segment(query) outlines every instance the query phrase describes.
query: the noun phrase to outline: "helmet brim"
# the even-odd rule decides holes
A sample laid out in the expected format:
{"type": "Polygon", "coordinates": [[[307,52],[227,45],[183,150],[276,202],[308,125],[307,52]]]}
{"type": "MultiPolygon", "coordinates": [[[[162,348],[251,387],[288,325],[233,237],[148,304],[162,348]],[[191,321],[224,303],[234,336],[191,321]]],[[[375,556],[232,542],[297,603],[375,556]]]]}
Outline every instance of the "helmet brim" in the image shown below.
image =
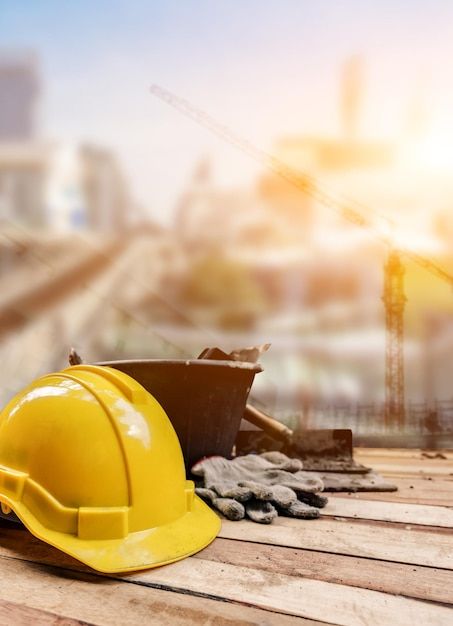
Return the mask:
{"type": "Polygon", "coordinates": [[[42,525],[22,502],[15,502],[2,496],[2,501],[9,505],[20,520],[34,536],[80,561],[95,570],[105,573],[116,573],[153,568],[180,560],[201,550],[213,541],[220,530],[221,520],[198,496],[194,495],[191,510],[173,522],[151,529],[132,533],[121,539],[107,540],[81,539],[77,536],[49,529],[42,525]]]}

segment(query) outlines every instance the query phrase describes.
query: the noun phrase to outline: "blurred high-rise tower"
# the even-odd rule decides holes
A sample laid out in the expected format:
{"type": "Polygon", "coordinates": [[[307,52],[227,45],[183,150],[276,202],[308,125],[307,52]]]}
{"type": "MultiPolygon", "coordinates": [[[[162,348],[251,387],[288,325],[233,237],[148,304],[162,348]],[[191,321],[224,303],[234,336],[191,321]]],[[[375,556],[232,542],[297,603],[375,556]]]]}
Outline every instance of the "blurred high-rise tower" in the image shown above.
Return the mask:
{"type": "Polygon", "coordinates": [[[35,132],[35,110],[40,89],[37,65],[37,61],[33,53],[25,52],[0,52],[0,141],[18,141],[31,139],[35,132]]]}
{"type": "Polygon", "coordinates": [[[360,109],[363,95],[363,66],[361,57],[356,54],[347,60],[344,65],[341,78],[341,104],[340,108],[342,129],[345,141],[353,141],[357,139],[358,131],[360,109]]]}

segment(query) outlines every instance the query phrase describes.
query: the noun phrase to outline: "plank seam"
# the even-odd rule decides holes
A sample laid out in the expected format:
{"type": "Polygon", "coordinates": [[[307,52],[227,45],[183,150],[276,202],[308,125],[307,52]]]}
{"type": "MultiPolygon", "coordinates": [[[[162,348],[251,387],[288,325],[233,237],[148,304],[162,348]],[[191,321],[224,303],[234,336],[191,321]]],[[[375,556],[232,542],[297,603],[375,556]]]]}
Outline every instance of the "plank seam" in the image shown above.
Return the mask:
{"type": "MultiPolygon", "coordinates": [[[[308,547],[289,546],[281,543],[266,543],[249,539],[235,538],[231,538],[220,536],[221,539],[226,539],[232,541],[237,541],[253,543],[253,544],[280,547],[296,550],[304,550],[310,552],[315,552],[353,558],[358,558],[392,564],[397,564],[409,566],[424,567],[428,570],[432,569],[436,569],[448,572],[452,572],[453,568],[438,566],[440,565],[432,566],[426,566],[421,564],[404,561],[391,560],[367,556],[359,554],[355,555],[351,555],[350,553],[338,552],[334,552],[327,550],[322,550],[321,547],[316,549],[308,547]]],[[[399,595],[397,594],[388,594],[391,595],[399,595]]]]}
{"type": "MultiPolygon", "coordinates": [[[[151,583],[134,579],[130,579],[113,574],[109,574],[93,571],[86,571],[83,569],[72,568],[66,565],[55,565],[18,557],[1,555],[0,560],[4,559],[38,565],[50,570],[63,570],[83,577],[94,577],[109,580],[114,580],[118,582],[174,593],[222,602],[239,606],[245,606],[277,615],[286,615],[294,617],[298,616],[268,607],[246,602],[235,600],[212,594],[189,590],[160,583],[151,583]]],[[[323,626],[338,626],[338,622],[330,622],[317,620],[313,618],[304,618],[310,620],[323,626]]],[[[84,626],[85,622],[81,622],[82,626],[84,626]]],[[[89,622],[86,626],[92,626],[89,622]]]]}

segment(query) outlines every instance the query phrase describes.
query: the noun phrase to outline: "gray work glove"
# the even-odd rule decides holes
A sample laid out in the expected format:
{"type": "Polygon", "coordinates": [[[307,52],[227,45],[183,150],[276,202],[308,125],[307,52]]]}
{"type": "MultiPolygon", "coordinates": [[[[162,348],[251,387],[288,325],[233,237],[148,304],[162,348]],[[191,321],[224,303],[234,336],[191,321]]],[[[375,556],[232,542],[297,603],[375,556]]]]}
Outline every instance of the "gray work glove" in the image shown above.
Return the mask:
{"type": "Polygon", "coordinates": [[[297,459],[291,459],[279,452],[268,452],[258,455],[251,454],[230,460],[220,457],[212,457],[201,460],[192,467],[192,473],[202,478],[202,482],[196,489],[196,493],[231,520],[240,520],[246,516],[258,523],[271,523],[277,514],[307,519],[319,518],[319,507],[324,507],[328,499],[318,493],[323,490],[323,483],[319,478],[302,471],[302,462],[297,459]]]}

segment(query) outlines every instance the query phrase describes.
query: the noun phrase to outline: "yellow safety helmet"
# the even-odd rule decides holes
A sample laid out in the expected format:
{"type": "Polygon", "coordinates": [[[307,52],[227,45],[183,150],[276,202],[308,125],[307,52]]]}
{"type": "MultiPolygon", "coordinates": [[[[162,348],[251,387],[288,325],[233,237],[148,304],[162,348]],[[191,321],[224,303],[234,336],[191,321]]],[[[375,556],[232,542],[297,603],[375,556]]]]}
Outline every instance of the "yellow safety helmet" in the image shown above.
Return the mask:
{"type": "Polygon", "coordinates": [[[186,480],[182,453],[175,431],[161,406],[140,384],[126,374],[107,367],[79,365],[38,379],[17,395],[0,414],[0,503],[4,514],[12,510],[34,535],[97,570],[104,572],[119,572],[149,568],[179,560],[200,550],[214,539],[220,529],[220,518],[194,494],[194,483],[186,480]]]}

